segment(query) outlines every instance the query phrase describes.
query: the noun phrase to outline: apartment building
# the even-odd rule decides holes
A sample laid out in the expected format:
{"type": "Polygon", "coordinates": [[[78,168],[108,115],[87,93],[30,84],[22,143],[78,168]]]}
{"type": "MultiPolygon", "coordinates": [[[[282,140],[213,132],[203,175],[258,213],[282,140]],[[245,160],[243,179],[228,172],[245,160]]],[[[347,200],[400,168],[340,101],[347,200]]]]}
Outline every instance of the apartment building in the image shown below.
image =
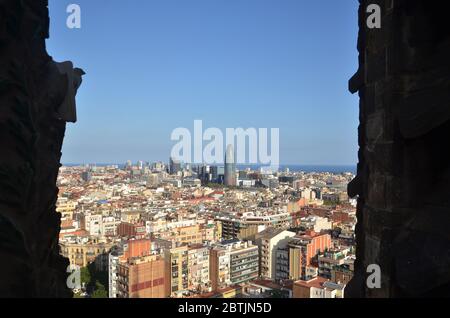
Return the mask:
{"type": "Polygon", "coordinates": [[[234,245],[231,251],[230,256],[230,279],[232,284],[238,284],[253,280],[258,277],[259,269],[259,252],[257,246],[253,245],[249,242],[244,242],[238,245],[234,245]]]}
{"type": "Polygon", "coordinates": [[[164,298],[169,295],[169,291],[168,287],[170,279],[167,269],[166,261],[162,255],[150,255],[142,257],[130,258],[127,261],[119,262],[117,272],[117,298],[164,298]]]}
{"type": "Polygon", "coordinates": [[[222,232],[222,238],[226,240],[236,239],[243,240],[254,237],[254,235],[258,233],[258,224],[251,224],[239,219],[229,218],[220,218],[217,220],[221,222],[222,232]]]}
{"type": "Polygon", "coordinates": [[[120,237],[129,237],[142,238],[146,236],[146,228],[144,224],[140,223],[135,223],[137,224],[125,222],[121,222],[117,227],[117,235],[120,237]]]}
{"type": "Polygon", "coordinates": [[[222,239],[222,224],[219,222],[212,222],[214,223],[210,223],[202,224],[200,229],[202,234],[202,241],[205,242],[216,242],[222,239]]]}
{"type": "Polygon", "coordinates": [[[275,280],[279,281],[282,280],[288,280],[290,275],[289,264],[289,249],[286,245],[285,247],[281,247],[275,250],[275,260],[276,264],[275,269],[275,280]]]}
{"type": "Polygon", "coordinates": [[[120,247],[116,246],[112,248],[112,249],[108,256],[108,287],[109,289],[108,294],[109,298],[117,298],[118,296],[118,270],[121,258],[123,254],[123,252],[120,247]]]}
{"type": "Polygon", "coordinates": [[[250,242],[244,242],[236,240],[232,240],[217,244],[211,249],[210,264],[210,274],[213,291],[230,286],[247,282],[257,278],[259,270],[259,254],[258,247],[250,242]]]}
{"type": "Polygon", "coordinates": [[[165,250],[164,252],[167,263],[168,271],[170,273],[169,282],[170,289],[169,290],[171,295],[188,290],[188,246],[181,246],[165,250]]]}
{"type": "Polygon", "coordinates": [[[276,268],[275,279],[284,279],[297,280],[302,279],[306,280],[313,277],[318,273],[316,264],[313,264],[313,260],[315,261],[319,254],[331,248],[332,244],[330,234],[319,234],[312,231],[307,231],[306,234],[292,237],[285,248],[279,248],[276,252],[276,268]]]}
{"type": "Polygon", "coordinates": [[[117,234],[117,228],[120,223],[121,223],[120,220],[116,219],[115,217],[109,216],[107,217],[103,217],[102,224],[102,228],[101,232],[102,236],[115,237],[117,234]]]}
{"type": "Polygon", "coordinates": [[[222,226],[222,238],[226,240],[233,240],[231,239],[243,240],[254,239],[256,234],[262,229],[270,227],[277,228],[288,228],[292,220],[290,213],[277,213],[266,215],[255,215],[251,212],[242,215],[233,217],[223,216],[217,217],[217,220],[221,222],[222,226]]]}
{"type": "Polygon", "coordinates": [[[332,277],[332,273],[333,269],[337,268],[345,263],[346,256],[349,251],[345,249],[340,249],[342,250],[336,249],[338,250],[329,250],[322,253],[318,258],[318,275],[324,278],[331,279],[332,277]]]}
{"type": "Polygon", "coordinates": [[[78,203],[73,201],[70,201],[66,198],[58,198],[57,204],[56,211],[57,212],[61,213],[61,217],[64,219],[73,219],[73,215],[77,207],[78,203]]]}
{"type": "Polygon", "coordinates": [[[311,215],[300,219],[299,226],[300,226],[306,229],[311,230],[317,233],[319,233],[324,230],[328,230],[332,229],[332,222],[327,219],[326,217],[314,216],[311,215]]]}
{"type": "Polygon", "coordinates": [[[334,267],[331,272],[331,280],[336,283],[348,284],[351,279],[353,278],[354,272],[354,265],[355,257],[354,255],[350,255],[345,258],[343,264],[334,267]]]}
{"type": "Polygon", "coordinates": [[[103,216],[100,214],[90,214],[90,213],[85,215],[85,219],[84,222],[86,231],[88,231],[91,236],[100,236],[102,235],[103,223],[103,216]]]}
{"type": "Polygon", "coordinates": [[[210,258],[210,254],[209,247],[198,244],[199,245],[192,245],[188,247],[188,289],[203,292],[209,292],[211,287],[209,268],[210,258]]]}
{"type": "Polygon", "coordinates": [[[256,242],[259,248],[260,255],[260,276],[267,279],[276,279],[276,253],[278,249],[282,249],[286,247],[291,238],[295,236],[296,233],[281,229],[269,228],[256,235],[256,242]]]}
{"type": "Polygon", "coordinates": [[[307,267],[310,267],[313,259],[318,256],[318,254],[330,249],[332,245],[330,234],[318,234],[312,231],[307,231],[306,235],[296,236],[288,243],[289,255],[289,279],[295,280],[308,278],[306,277],[307,267]]]}
{"type": "Polygon", "coordinates": [[[133,224],[139,222],[141,217],[141,212],[137,211],[122,211],[120,215],[121,217],[121,221],[127,223],[131,223],[133,224]]]}
{"type": "Polygon", "coordinates": [[[211,249],[210,254],[210,277],[212,289],[214,292],[221,288],[224,288],[231,285],[230,274],[230,254],[228,250],[224,247],[220,246],[216,246],[211,249]]]}
{"type": "Polygon", "coordinates": [[[193,225],[191,226],[181,227],[173,229],[171,232],[169,237],[165,238],[174,241],[177,245],[192,244],[201,244],[203,239],[203,236],[199,225],[193,225]]]}
{"type": "Polygon", "coordinates": [[[81,267],[85,267],[90,264],[95,262],[96,267],[100,270],[107,270],[108,264],[108,254],[113,246],[113,242],[106,240],[101,240],[96,238],[82,237],[71,238],[71,237],[67,237],[59,241],[61,255],[69,259],[71,265],[75,265],[81,267]]]}
{"type": "Polygon", "coordinates": [[[128,262],[129,259],[137,258],[147,256],[152,254],[152,242],[148,239],[131,239],[133,240],[122,241],[111,249],[108,258],[108,267],[109,289],[109,298],[118,298],[118,276],[119,264],[128,262]]]}

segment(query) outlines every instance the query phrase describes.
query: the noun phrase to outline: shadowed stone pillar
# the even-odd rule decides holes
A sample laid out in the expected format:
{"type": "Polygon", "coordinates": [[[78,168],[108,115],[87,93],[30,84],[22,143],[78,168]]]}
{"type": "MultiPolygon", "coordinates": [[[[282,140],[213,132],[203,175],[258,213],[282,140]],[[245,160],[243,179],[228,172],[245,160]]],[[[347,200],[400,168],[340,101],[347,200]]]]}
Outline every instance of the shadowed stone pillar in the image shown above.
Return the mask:
{"type": "Polygon", "coordinates": [[[448,154],[450,131],[450,35],[448,15],[439,2],[420,0],[360,0],[358,49],[359,53],[359,69],[349,84],[351,92],[359,92],[360,99],[359,154],[358,175],[349,185],[350,196],[359,195],[357,212],[358,222],[356,230],[357,254],[354,278],[346,288],[347,297],[398,297],[421,296],[450,296],[450,158],[448,154]],[[378,264],[381,268],[381,289],[368,289],[366,283],[367,275],[366,270],[369,264],[378,264]],[[368,29],[366,22],[368,15],[365,10],[369,4],[378,4],[381,8],[381,29],[368,29]]]}
{"type": "Polygon", "coordinates": [[[68,260],[59,255],[58,237],[60,229],[60,214],[55,211],[58,190],[56,184],[61,155],[61,150],[67,121],[76,122],[75,101],[75,93],[81,83],[82,70],[73,68],[70,62],[56,64],[46,52],[45,41],[48,36],[49,27],[48,4],[46,0],[0,0],[0,261],[0,297],[68,297],[72,295],[66,285],[68,260]]]}

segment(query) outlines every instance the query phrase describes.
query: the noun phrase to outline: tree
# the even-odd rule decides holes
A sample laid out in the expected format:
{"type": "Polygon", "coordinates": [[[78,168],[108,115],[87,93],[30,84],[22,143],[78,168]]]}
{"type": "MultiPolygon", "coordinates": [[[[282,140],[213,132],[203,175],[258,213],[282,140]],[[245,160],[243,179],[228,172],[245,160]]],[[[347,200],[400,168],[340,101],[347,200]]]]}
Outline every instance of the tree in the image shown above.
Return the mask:
{"type": "Polygon", "coordinates": [[[95,289],[91,295],[91,298],[108,298],[108,293],[105,288],[104,285],[97,281],[96,280],[95,289]]]}
{"type": "Polygon", "coordinates": [[[90,271],[88,267],[82,267],[80,271],[80,275],[81,283],[85,286],[87,287],[91,282],[91,278],[92,279],[90,271]]]}

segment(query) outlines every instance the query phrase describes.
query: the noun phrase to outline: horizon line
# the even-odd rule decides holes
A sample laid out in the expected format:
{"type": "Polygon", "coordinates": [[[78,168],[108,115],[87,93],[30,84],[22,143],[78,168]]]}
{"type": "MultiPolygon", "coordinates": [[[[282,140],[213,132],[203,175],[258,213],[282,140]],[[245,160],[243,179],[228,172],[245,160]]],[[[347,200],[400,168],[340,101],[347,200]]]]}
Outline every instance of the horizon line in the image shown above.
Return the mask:
{"type": "MultiPolygon", "coordinates": [[[[357,166],[359,163],[347,164],[311,164],[291,163],[282,163],[277,166],[332,166],[336,167],[343,166],[357,166]]],[[[123,165],[127,163],[125,162],[118,163],[112,162],[64,162],[66,163],[61,162],[62,165],[123,165]]],[[[270,166],[270,165],[255,163],[257,164],[251,164],[245,163],[241,164],[237,163],[236,166],[270,166]]],[[[212,164],[204,163],[185,163],[191,165],[208,165],[212,166],[217,165],[226,165],[223,163],[216,163],[212,164]]],[[[162,161],[145,161],[141,160],[145,163],[163,163],[168,164],[168,162],[162,161]]],[[[139,161],[132,161],[133,165],[139,161]]]]}

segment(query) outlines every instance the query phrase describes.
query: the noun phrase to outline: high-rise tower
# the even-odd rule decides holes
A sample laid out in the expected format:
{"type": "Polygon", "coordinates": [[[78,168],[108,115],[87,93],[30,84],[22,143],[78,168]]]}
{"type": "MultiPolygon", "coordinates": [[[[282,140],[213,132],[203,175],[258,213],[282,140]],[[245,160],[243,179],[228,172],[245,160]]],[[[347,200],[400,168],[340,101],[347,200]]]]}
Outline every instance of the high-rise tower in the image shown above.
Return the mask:
{"type": "Polygon", "coordinates": [[[236,167],[235,163],[234,150],[232,145],[231,144],[227,146],[227,148],[225,158],[225,185],[228,186],[236,186],[236,167]]]}
{"type": "Polygon", "coordinates": [[[169,164],[169,174],[173,175],[178,174],[178,172],[182,170],[181,167],[181,161],[176,159],[172,157],[170,157],[169,164]]]}

